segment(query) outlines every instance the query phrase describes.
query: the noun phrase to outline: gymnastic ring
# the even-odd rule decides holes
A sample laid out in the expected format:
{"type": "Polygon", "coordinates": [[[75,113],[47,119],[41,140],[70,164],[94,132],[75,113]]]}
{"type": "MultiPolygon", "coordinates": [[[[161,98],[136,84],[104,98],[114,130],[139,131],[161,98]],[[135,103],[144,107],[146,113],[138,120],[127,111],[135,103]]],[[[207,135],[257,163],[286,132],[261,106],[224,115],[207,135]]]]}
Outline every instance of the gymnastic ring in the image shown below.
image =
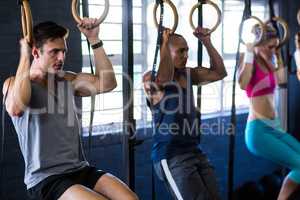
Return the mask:
{"type": "MultiPolygon", "coordinates": [[[[178,13],[176,8],[174,4],[169,0],[163,0],[163,2],[167,3],[171,8],[173,12],[174,19],[174,23],[172,29],[171,28],[171,33],[174,33],[176,31],[178,24],[178,13]]],[[[153,10],[153,16],[154,22],[156,27],[158,27],[158,22],[156,17],[156,13],[159,5],[158,3],[155,3],[153,10]]]]}
{"type": "MultiPolygon", "coordinates": [[[[283,18],[279,17],[274,17],[273,16],[272,21],[276,21],[278,23],[282,26],[284,32],[283,37],[279,42],[278,46],[276,47],[278,48],[282,47],[288,40],[289,36],[289,31],[288,26],[286,22],[283,18]]],[[[271,19],[267,21],[264,23],[267,24],[271,22],[271,19]]]]}
{"type": "Polygon", "coordinates": [[[194,31],[196,28],[193,22],[193,14],[196,8],[200,7],[203,4],[208,4],[214,7],[217,12],[218,18],[216,24],[205,34],[208,35],[215,31],[221,22],[221,12],[219,8],[216,4],[209,0],[205,0],[201,2],[199,2],[192,7],[190,12],[189,17],[190,26],[191,26],[194,31]]]}
{"type": "MultiPolygon", "coordinates": [[[[73,17],[78,24],[79,24],[83,21],[82,20],[78,14],[77,9],[78,11],[78,1],[76,0],[72,0],[72,13],[73,17]]],[[[109,0],[105,0],[105,7],[103,12],[101,16],[100,16],[95,23],[95,26],[98,26],[99,25],[104,21],[108,14],[109,8],[109,0]]]]}
{"type": "Polygon", "coordinates": [[[300,8],[297,14],[297,20],[299,25],[300,25],[300,8]]]}
{"type": "MultiPolygon", "coordinates": [[[[258,17],[254,16],[251,16],[249,17],[245,20],[243,21],[242,25],[243,27],[244,21],[245,21],[249,19],[256,19],[254,20],[258,21],[258,25],[259,25],[262,31],[261,32],[259,36],[259,39],[252,45],[254,46],[258,45],[262,41],[265,30],[265,28],[264,24],[258,17]]],[[[241,39],[241,43],[245,45],[246,44],[242,38],[241,39]]]]}
{"type": "Polygon", "coordinates": [[[33,40],[33,37],[32,16],[30,7],[29,2],[28,0],[22,0],[21,10],[21,14],[22,26],[23,36],[26,40],[29,43],[27,44],[32,44],[33,40]]]}

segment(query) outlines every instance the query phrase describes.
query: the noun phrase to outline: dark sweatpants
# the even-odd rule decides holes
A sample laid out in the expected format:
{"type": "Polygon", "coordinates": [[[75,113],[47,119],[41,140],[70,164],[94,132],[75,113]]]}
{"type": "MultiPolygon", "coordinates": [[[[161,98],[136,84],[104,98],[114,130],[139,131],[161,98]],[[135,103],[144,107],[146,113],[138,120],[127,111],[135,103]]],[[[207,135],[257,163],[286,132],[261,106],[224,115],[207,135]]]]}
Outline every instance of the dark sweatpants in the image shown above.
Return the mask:
{"type": "Polygon", "coordinates": [[[182,154],[167,160],[165,159],[161,160],[160,162],[154,163],[154,168],[158,177],[163,181],[174,199],[179,200],[221,200],[219,193],[215,174],[213,168],[209,162],[205,154],[198,152],[192,152],[190,153],[182,154]]]}

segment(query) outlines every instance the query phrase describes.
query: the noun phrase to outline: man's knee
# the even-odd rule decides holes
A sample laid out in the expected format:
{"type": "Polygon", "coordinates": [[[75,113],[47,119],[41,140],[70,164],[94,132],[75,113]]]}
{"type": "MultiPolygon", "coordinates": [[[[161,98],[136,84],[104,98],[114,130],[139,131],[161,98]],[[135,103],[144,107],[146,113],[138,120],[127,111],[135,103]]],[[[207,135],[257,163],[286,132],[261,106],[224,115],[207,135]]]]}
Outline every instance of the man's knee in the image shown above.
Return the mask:
{"type": "Polygon", "coordinates": [[[101,200],[107,199],[100,195],[95,195],[97,194],[93,192],[84,186],[79,184],[75,184],[71,186],[66,190],[64,192],[59,198],[58,200],[62,200],[73,199],[75,200],[80,199],[86,198],[84,199],[89,199],[92,197],[94,197],[93,199],[97,199],[95,198],[96,196],[98,200],[102,199],[101,200]]]}
{"type": "Polygon", "coordinates": [[[108,173],[107,173],[101,177],[96,184],[95,188],[94,186],[94,191],[95,191],[106,196],[111,199],[115,199],[130,200],[137,200],[139,199],[135,193],[127,187],[127,185],[121,181],[121,180],[114,176],[108,173]]]}

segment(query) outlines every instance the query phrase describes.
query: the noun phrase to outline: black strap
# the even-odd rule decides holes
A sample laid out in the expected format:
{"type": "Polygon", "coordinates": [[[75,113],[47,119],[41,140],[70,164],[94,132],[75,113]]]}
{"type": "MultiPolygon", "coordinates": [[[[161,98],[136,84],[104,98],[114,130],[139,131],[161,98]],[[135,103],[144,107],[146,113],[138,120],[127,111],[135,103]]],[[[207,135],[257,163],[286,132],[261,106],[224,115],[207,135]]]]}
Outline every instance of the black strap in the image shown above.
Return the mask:
{"type": "MultiPolygon", "coordinates": [[[[276,22],[273,20],[271,19],[276,16],[275,13],[274,4],[274,0],[270,0],[268,1],[269,7],[269,13],[270,11],[269,16],[270,16],[271,22],[277,33],[277,36],[280,37],[280,34],[279,29],[276,22]]],[[[279,84],[277,85],[281,88],[287,89],[288,87],[288,83],[281,83],[283,84],[279,84]]],[[[281,175],[284,176],[287,174],[287,169],[283,167],[280,171],[281,175]]],[[[289,68],[288,72],[290,72],[290,59],[287,60],[289,60],[288,65],[288,70],[289,68]]],[[[283,53],[283,49],[281,49],[281,53],[283,53]]],[[[289,53],[286,54],[289,55],[289,53]]],[[[289,57],[288,55],[287,57],[289,57]]],[[[287,50],[288,52],[288,49],[287,50]]]]}
{"type": "MultiPolygon", "coordinates": [[[[93,126],[94,115],[95,107],[95,99],[96,95],[94,94],[92,94],[91,97],[91,104],[90,117],[88,133],[88,153],[90,157],[91,155],[92,138],[93,126]]],[[[90,69],[92,74],[94,74],[93,63],[92,64],[91,51],[91,46],[88,40],[87,38],[88,52],[90,65],[90,69]]]]}
{"type": "Polygon", "coordinates": [[[270,19],[272,19],[272,17],[275,17],[274,2],[273,0],[269,0],[268,3],[269,7],[269,11],[270,19]]]}
{"type": "MultiPolygon", "coordinates": [[[[277,16],[275,14],[274,4],[274,0],[270,0],[268,1],[269,7],[269,12],[270,10],[269,16],[273,27],[276,31],[278,39],[279,37],[280,39],[280,34],[281,34],[280,30],[276,22],[276,21],[273,20],[273,17],[277,16]]],[[[285,55],[283,54],[283,50],[281,47],[280,52],[281,50],[281,55],[285,55]]],[[[278,86],[281,87],[281,85],[278,86]]],[[[286,57],[288,57],[287,55],[286,57]]]]}
{"type": "Polygon", "coordinates": [[[22,6],[23,4],[23,0],[17,0],[17,5],[18,5],[22,6]]]}
{"type": "Polygon", "coordinates": [[[279,29],[276,22],[276,21],[273,20],[273,17],[277,16],[275,15],[274,2],[273,0],[269,0],[268,2],[269,8],[269,15],[272,25],[276,31],[278,38],[280,35],[279,29]]]}
{"type": "MultiPolygon", "coordinates": [[[[90,117],[88,133],[88,154],[90,158],[91,156],[91,151],[92,141],[93,123],[94,118],[95,104],[95,94],[92,94],[91,97],[91,104],[90,117]]],[[[88,40],[88,38],[86,38],[88,49],[89,60],[90,68],[92,74],[95,74],[92,60],[91,53],[91,46],[88,40]]],[[[83,0],[82,2],[82,6],[83,16],[87,17],[89,16],[88,5],[88,0],[83,0]]]]}
{"type": "MultiPolygon", "coordinates": [[[[156,70],[157,63],[158,53],[160,49],[162,39],[163,27],[164,8],[163,0],[156,0],[156,4],[159,4],[160,6],[160,18],[158,28],[158,33],[157,37],[155,53],[153,63],[151,74],[151,81],[150,92],[151,96],[154,92],[154,88],[153,85],[155,81],[157,73],[156,70]]],[[[155,174],[153,166],[152,169],[151,183],[152,191],[152,200],[154,200],[156,199],[155,184],[155,174]]],[[[151,127],[154,134],[154,129],[155,127],[153,126],[154,120],[153,104],[154,103],[150,102],[150,108],[152,112],[152,125],[151,127]]],[[[161,118],[159,121],[161,121],[163,117],[162,115],[161,118]]]]}
{"type": "MultiPolygon", "coordinates": [[[[199,143],[201,140],[201,106],[202,102],[201,100],[202,90],[202,86],[200,85],[198,86],[197,87],[197,109],[198,109],[196,114],[199,126],[197,126],[198,128],[197,133],[200,134],[199,139],[199,143]]],[[[197,59],[197,64],[198,66],[202,66],[203,56],[203,46],[201,41],[199,40],[198,40],[197,59]]],[[[203,25],[203,8],[202,3],[201,6],[198,7],[198,26],[202,27],[203,25]]],[[[206,189],[210,194],[209,194],[211,199],[214,195],[210,192],[208,185],[206,181],[206,180],[200,172],[199,174],[201,179],[206,189]]],[[[201,3],[204,1],[202,0],[198,0],[198,3],[201,3]]]]}
{"type": "Polygon", "coordinates": [[[251,15],[251,0],[245,0],[245,6],[244,8],[242,20],[240,24],[239,31],[238,41],[239,41],[237,50],[236,55],[236,61],[235,68],[233,76],[232,96],[231,117],[230,121],[231,123],[231,128],[229,131],[229,149],[228,170],[228,184],[227,182],[228,188],[228,199],[233,199],[233,195],[234,177],[234,163],[235,143],[236,123],[236,105],[235,101],[236,83],[236,76],[240,58],[240,46],[242,31],[244,21],[250,17],[251,15]]]}
{"type": "Polygon", "coordinates": [[[249,18],[252,14],[251,7],[251,0],[245,0],[245,5],[243,15],[243,21],[244,21],[249,18]]]}
{"type": "MultiPolygon", "coordinates": [[[[199,130],[197,130],[197,133],[200,134],[199,139],[199,143],[201,139],[201,107],[202,101],[201,103],[202,88],[201,86],[197,86],[197,114],[196,114],[199,125],[199,130]]],[[[202,51],[203,53],[203,47],[202,42],[198,40],[197,58],[197,62],[198,66],[202,66],[203,56],[202,51]]],[[[202,4],[198,8],[198,26],[201,26],[202,28],[203,22],[203,13],[202,8],[203,10],[202,4]]],[[[198,4],[199,3],[203,3],[202,2],[202,0],[198,0],[198,4]]]]}
{"type": "MultiPolygon", "coordinates": [[[[163,25],[164,7],[163,0],[155,0],[157,1],[155,2],[160,4],[160,19],[158,28],[158,32],[156,46],[154,58],[151,74],[151,75],[150,94],[152,95],[153,94],[155,89],[154,86],[156,78],[157,73],[156,70],[158,55],[158,53],[160,49],[162,39],[163,29],[164,29],[162,23],[163,25]]],[[[150,101],[150,108],[153,112],[153,102],[150,101]]],[[[153,122],[154,120],[154,113],[152,116],[153,122]]],[[[160,117],[163,118],[163,116],[160,117]]],[[[161,120],[160,118],[159,122],[161,120]]],[[[151,127],[154,128],[153,126],[151,127]]],[[[153,125],[153,123],[151,124],[153,125]]],[[[154,132],[154,129],[153,130],[154,132]]]]}
{"type": "Polygon", "coordinates": [[[160,19],[158,27],[158,34],[157,39],[155,52],[154,59],[152,67],[151,77],[151,81],[154,82],[156,78],[156,69],[157,63],[158,53],[160,49],[162,39],[163,27],[164,8],[164,5],[162,0],[156,0],[157,5],[159,2],[160,6],[160,19]]]}

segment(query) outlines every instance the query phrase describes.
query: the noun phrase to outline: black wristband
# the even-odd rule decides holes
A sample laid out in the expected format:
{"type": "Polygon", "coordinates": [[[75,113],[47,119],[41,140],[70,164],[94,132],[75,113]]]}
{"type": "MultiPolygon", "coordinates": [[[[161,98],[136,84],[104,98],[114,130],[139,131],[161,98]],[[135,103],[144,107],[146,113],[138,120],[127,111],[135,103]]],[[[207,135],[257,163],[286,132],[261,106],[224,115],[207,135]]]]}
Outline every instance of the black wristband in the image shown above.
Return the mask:
{"type": "Polygon", "coordinates": [[[92,45],[91,46],[92,49],[96,49],[102,47],[103,45],[103,43],[101,39],[100,41],[92,45]]]}

